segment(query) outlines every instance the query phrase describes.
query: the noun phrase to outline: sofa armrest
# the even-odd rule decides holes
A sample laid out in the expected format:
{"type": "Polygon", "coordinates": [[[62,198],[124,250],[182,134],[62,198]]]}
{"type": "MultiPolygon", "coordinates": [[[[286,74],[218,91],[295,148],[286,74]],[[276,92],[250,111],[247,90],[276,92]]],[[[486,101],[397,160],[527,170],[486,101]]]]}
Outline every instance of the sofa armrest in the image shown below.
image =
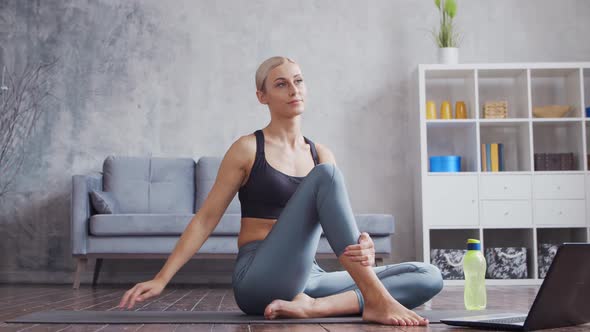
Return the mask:
{"type": "Polygon", "coordinates": [[[86,175],[72,175],[71,218],[70,228],[71,234],[72,255],[87,254],[88,222],[93,210],[91,206],[89,194],[91,190],[102,190],[103,176],[101,172],[98,172],[86,175]]]}

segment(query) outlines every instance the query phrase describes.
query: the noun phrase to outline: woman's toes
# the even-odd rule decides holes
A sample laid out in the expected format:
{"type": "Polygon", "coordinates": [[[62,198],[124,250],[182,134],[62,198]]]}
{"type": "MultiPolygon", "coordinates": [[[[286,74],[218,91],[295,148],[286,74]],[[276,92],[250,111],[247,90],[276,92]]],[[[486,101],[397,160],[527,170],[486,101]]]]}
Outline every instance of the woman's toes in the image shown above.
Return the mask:
{"type": "Polygon", "coordinates": [[[273,319],[277,317],[278,311],[280,308],[280,304],[277,299],[268,304],[267,307],[265,309],[265,317],[268,319],[273,319]]]}

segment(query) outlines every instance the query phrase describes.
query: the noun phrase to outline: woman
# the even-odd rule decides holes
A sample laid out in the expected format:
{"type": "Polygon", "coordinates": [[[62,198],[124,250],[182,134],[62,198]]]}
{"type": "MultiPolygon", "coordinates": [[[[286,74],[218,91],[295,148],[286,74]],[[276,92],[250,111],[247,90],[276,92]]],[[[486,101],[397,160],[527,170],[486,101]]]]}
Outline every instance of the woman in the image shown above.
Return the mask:
{"type": "Polygon", "coordinates": [[[412,262],[374,267],[374,245],[368,234],[359,232],[350,205],[343,177],[330,150],[321,144],[315,144],[301,133],[301,117],[307,92],[299,66],[293,60],[283,57],[272,57],[262,63],[256,73],[257,96],[260,103],[268,105],[271,115],[270,125],[252,134],[242,136],[233,143],[222,160],[215,183],[202,206],[183,233],[165,264],[153,280],[137,284],[125,293],[118,306],[131,308],[135,303],[159,295],[173,276],[199,249],[217,225],[234,196],[238,193],[242,211],[241,228],[238,238],[239,251],[232,279],[235,300],[241,310],[249,314],[264,314],[267,319],[279,317],[321,317],[362,313],[363,320],[392,325],[427,325],[428,321],[410,310],[422,304],[440,292],[443,284],[440,272],[435,266],[419,262],[412,262]],[[320,268],[314,258],[322,230],[335,253],[346,271],[327,272],[320,268]]]}

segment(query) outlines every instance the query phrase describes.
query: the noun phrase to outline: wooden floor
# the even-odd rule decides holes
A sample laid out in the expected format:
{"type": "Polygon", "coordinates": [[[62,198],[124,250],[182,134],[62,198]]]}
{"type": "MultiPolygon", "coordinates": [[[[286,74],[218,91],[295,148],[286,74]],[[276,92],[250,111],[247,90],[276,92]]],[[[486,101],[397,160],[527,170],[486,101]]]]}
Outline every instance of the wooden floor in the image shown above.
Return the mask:
{"type": "MultiPolygon", "coordinates": [[[[384,330],[417,331],[432,331],[441,332],[445,331],[470,330],[466,328],[454,328],[441,324],[431,324],[426,327],[397,327],[372,324],[243,324],[139,324],[130,325],[114,324],[75,325],[53,324],[16,324],[4,323],[5,320],[36,311],[53,310],[121,310],[116,307],[127,288],[122,286],[100,285],[95,289],[83,284],[79,290],[73,290],[70,285],[0,285],[0,331],[160,331],[273,331],[278,330],[301,331],[380,331],[384,330]]],[[[139,304],[131,310],[144,311],[173,311],[177,310],[212,311],[239,310],[235,302],[231,288],[208,288],[192,286],[169,285],[161,295],[149,302],[139,304]]],[[[488,286],[488,309],[502,309],[517,310],[526,312],[531,306],[539,286],[488,286]]],[[[461,287],[446,286],[435,298],[416,309],[463,309],[463,293],[461,287]]],[[[590,324],[581,326],[559,329],[566,331],[590,331],[590,324]]]]}

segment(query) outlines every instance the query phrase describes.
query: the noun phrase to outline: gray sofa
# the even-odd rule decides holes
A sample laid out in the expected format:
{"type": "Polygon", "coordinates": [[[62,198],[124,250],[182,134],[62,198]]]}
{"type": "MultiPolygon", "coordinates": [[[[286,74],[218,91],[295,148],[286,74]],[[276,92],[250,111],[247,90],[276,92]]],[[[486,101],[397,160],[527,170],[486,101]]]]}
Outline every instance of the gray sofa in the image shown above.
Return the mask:
{"type": "MultiPolygon", "coordinates": [[[[84,175],[72,175],[71,217],[71,232],[72,254],[77,261],[73,287],[78,289],[80,282],[80,273],[84,270],[89,259],[96,259],[92,284],[96,285],[102,262],[106,258],[165,258],[169,256],[182,232],[203,203],[214,183],[221,161],[221,157],[207,156],[200,157],[197,162],[191,158],[108,156],[104,161],[102,171],[84,175]],[[118,214],[98,214],[92,203],[90,194],[92,190],[106,191],[114,197],[119,206],[118,214]]],[[[240,228],[240,203],[236,195],[228,207],[219,224],[193,258],[235,258],[238,250],[237,238],[240,228]]],[[[359,230],[368,232],[374,241],[376,249],[376,261],[382,263],[383,258],[389,257],[391,252],[391,237],[394,232],[394,217],[388,214],[355,214],[359,230]]],[[[318,247],[316,258],[336,258],[323,234],[318,247]]]]}

